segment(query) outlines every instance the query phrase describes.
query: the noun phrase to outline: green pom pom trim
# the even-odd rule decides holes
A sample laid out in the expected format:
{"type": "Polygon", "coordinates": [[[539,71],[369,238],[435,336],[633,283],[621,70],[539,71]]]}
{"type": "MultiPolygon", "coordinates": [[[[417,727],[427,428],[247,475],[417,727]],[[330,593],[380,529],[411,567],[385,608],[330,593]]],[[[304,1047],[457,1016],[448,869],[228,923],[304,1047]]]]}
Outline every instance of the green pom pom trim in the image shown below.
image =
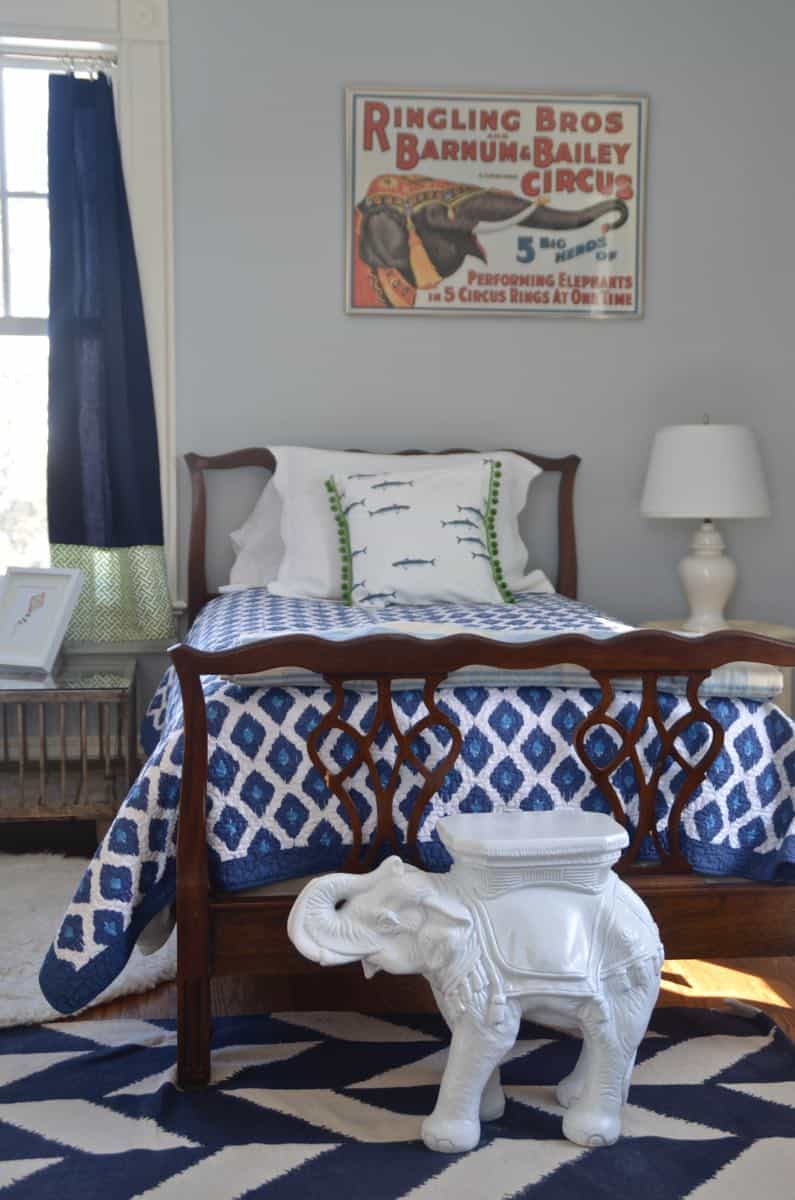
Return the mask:
{"type": "Polygon", "coordinates": [[[325,481],[325,487],[328,497],[333,517],[336,523],[338,532],[338,544],[340,555],[340,589],[342,602],[347,605],[352,605],[353,601],[352,592],[352,557],[348,521],[344,511],[342,499],[334,479],[331,477],[325,481]]]}
{"type": "Polygon", "coordinates": [[[489,480],[484,519],[488,555],[493,580],[503,602],[510,604],[516,602],[515,597],[507,585],[499,558],[498,538],[496,531],[496,520],[499,503],[501,463],[492,461],[489,465],[489,480]]]}

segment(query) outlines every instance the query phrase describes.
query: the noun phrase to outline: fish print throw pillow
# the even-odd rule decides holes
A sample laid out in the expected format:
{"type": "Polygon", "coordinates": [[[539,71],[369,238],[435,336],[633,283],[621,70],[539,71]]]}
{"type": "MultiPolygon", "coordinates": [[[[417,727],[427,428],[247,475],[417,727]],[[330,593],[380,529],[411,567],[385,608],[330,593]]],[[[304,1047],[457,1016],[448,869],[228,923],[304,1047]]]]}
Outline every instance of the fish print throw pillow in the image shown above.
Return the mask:
{"type": "Polygon", "coordinates": [[[481,462],[429,471],[378,473],[359,472],[327,478],[325,486],[337,530],[342,600],[347,604],[362,605],[451,602],[513,603],[514,597],[507,584],[500,561],[498,538],[502,465],[485,457],[481,462]]]}

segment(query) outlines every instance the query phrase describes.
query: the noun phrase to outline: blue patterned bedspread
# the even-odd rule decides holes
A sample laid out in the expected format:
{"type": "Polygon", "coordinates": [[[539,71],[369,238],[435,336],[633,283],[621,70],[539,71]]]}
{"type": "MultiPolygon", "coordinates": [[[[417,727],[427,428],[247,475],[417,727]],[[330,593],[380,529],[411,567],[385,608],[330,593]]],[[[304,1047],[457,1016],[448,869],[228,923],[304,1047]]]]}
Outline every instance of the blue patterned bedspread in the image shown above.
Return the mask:
{"type": "MultiPolygon", "coordinates": [[[[321,686],[246,686],[216,677],[204,679],[209,735],[207,832],[213,885],[235,890],[340,867],[351,843],[350,823],[307,756],[306,739],[327,709],[331,694],[321,686]]],[[[174,898],[176,822],[183,747],[181,699],[173,670],[168,671],[149,707],[141,737],[149,757],[76,891],[40,973],[41,988],[53,1007],[68,1013],[91,1002],[123,968],[143,927],[174,898]]],[[[515,682],[510,687],[469,683],[444,689],[441,703],[460,729],[464,741],[458,761],[427,808],[419,832],[420,852],[428,869],[443,870],[450,864],[434,827],[443,814],[505,808],[546,809],[566,805],[607,812],[607,804],[576,757],[571,740],[578,723],[599,700],[598,690],[515,682]]],[[[795,724],[771,703],[715,696],[707,704],[726,731],[725,745],[684,813],[681,844],[693,867],[702,873],[739,875],[760,880],[795,879],[795,724]]],[[[517,605],[422,605],[364,611],[330,602],[279,598],[256,589],[219,596],[199,615],[188,640],[213,651],[259,634],[295,631],[322,633],[397,621],[450,622],[476,630],[523,630],[529,635],[577,632],[603,637],[624,627],[582,604],[552,595],[525,595],[517,605]]],[[[350,792],[363,818],[365,844],[375,828],[373,790],[364,766],[350,780],[350,792]]],[[[374,704],[372,690],[347,690],[344,717],[356,727],[368,727],[374,704]]],[[[403,837],[419,777],[406,768],[395,796],[394,822],[403,837]]],[[[422,715],[422,693],[411,688],[395,693],[395,713],[405,729],[422,715]]],[[[417,754],[429,766],[444,754],[450,734],[431,729],[414,743],[417,754]]],[[[349,761],[354,745],[342,732],[327,739],[322,754],[339,768],[349,761]]],[[[637,789],[632,768],[625,766],[613,777],[631,818],[637,810],[637,789]]],[[[638,711],[637,693],[618,691],[610,713],[629,726],[638,711]]],[[[662,776],[658,810],[662,830],[679,771],[674,763],[662,776]]],[[[394,749],[391,733],[382,731],[377,768],[388,775],[394,749]]],[[[673,694],[663,697],[666,719],[673,722],[683,710],[683,702],[673,694]]],[[[707,732],[696,725],[688,737],[687,751],[697,757],[707,732]]],[[[641,758],[653,762],[656,739],[651,729],[640,747],[641,758]]],[[[590,735],[603,740],[604,761],[612,756],[611,732],[603,727],[590,735]]]]}

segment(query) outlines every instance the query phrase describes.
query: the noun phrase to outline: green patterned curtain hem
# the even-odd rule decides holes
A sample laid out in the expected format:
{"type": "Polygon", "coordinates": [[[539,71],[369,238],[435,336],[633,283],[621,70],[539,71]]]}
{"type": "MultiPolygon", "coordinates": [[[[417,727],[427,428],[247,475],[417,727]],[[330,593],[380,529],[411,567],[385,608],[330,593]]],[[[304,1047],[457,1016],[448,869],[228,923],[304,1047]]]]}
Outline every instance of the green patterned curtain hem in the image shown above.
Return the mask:
{"type": "Polygon", "coordinates": [[[54,544],[50,546],[52,566],[81,569],[84,576],[82,592],[66,634],[66,641],[78,640],[104,643],[170,639],[176,635],[168,586],[164,552],[161,546],[145,545],[114,549],[107,549],[76,545],[54,544]]]}

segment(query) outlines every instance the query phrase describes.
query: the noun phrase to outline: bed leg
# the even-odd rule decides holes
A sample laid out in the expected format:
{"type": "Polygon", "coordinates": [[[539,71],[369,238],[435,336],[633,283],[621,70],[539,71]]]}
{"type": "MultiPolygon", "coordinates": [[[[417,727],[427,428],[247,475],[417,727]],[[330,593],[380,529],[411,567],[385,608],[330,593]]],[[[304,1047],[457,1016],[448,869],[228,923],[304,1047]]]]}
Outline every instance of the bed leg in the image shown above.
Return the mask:
{"type": "Polygon", "coordinates": [[[184,1088],[205,1087],[210,1079],[211,1008],[210,989],[211,968],[209,891],[206,830],[207,752],[207,719],[200,677],[190,662],[191,651],[181,646],[172,649],[171,656],[178,674],[182,696],[185,735],[177,833],[176,880],[178,1029],[177,1064],[178,1085],[184,1088]]]}
{"type": "Polygon", "coordinates": [[[211,1009],[210,1000],[210,979],[206,977],[178,979],[177,1060],[177,1076],[178,1086],[184,1089],[202,1088],[209,1083],[210,1075],[211,1009]]]}

